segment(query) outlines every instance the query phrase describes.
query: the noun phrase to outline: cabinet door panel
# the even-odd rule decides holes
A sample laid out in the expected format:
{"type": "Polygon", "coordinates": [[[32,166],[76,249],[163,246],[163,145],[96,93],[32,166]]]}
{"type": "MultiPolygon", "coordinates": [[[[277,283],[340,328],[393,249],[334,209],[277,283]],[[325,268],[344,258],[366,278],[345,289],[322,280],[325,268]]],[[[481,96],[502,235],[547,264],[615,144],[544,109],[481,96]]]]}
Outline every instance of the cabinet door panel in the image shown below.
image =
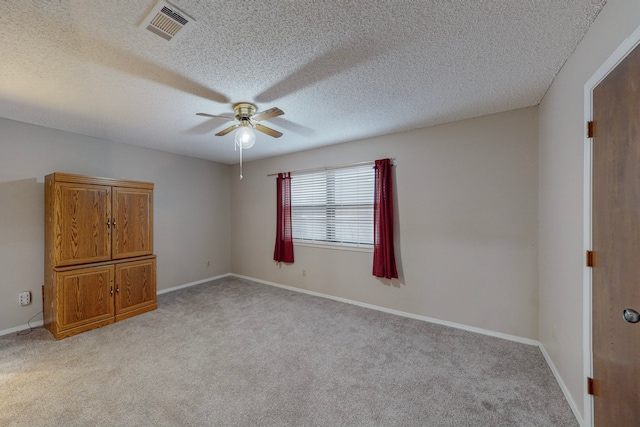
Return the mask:
{"type": "Polygon", "coordinates": [[[60,330],[75,328],[87,324],[114,318],[114,298],[112,293],[114,282],[114,266],[107,266],[74,270],[57,273],[58,323],[60,330]]]}
{"type": "Polygon", "coordinates": [[[153,194],[151,190],[114,187],[112,200],[113,224],[112,258],[117,259],[153,254],[153,194]]]}
{"type": "Polygon", "coordinates": [[[111,188],[104,186],[63,183],[57,183],[56,187],[54,231],[55,259],[56,266],[72,265],[109,260],[111,256],[111,237],[108,223],[111,211],[111,188]]]}
{"type": "Polygon", "coordinates": [[[151,310],[156,308],[156,279],[155,277],[156,267],[155,259],[129,262],[116,265],[116,321],[142,312],[151,310]]]}

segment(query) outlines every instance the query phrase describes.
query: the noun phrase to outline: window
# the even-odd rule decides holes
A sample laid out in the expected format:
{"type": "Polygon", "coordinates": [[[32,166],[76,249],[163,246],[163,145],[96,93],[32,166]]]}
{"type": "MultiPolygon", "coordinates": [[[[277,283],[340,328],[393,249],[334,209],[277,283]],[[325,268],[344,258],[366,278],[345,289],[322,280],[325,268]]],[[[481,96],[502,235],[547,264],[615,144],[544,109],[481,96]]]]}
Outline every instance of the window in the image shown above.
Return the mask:
{"type": "Polygon", "coordinates": [[[294,241],[370,247],[373,243],[374,164],[367,164],[319,171],[293,174],[291,181],[292,225],[294,241]]]}

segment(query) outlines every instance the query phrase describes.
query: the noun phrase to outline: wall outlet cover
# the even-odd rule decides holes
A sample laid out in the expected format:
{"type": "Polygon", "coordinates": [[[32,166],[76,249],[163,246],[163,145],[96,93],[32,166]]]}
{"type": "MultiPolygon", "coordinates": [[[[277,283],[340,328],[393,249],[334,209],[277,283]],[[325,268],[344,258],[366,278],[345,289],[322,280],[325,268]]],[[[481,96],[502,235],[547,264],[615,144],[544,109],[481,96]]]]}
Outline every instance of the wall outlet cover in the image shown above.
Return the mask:
{"type": "Polygon", "coordinates": [[[21,306],[27,305],[31,303],[31,294],[29,291],[19,292],[19,302],[21,306]]]}

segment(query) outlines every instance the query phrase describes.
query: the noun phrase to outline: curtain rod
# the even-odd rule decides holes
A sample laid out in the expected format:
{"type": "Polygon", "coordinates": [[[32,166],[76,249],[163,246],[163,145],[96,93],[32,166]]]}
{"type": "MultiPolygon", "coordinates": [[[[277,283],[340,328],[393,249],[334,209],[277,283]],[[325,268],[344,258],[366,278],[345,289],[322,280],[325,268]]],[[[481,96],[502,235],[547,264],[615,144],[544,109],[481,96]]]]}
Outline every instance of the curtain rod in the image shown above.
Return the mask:
{"type": "MultiPolygon", "coordinates": [[[[330,170],[348,167],[355,166],[370,164],[375,164],[375,159],[370,161],[366,161],[356,162],[338,165],[321,167],[292,171],[288,172],[292,174],[301,173],[314,172],[319,171],[330,170]]],[[[272,176],[276,176],[280,173],[272,173],[267,175],[268,177],[272,176]]],[[[389,158],[393,161],[396,158],[389,158]]]]}

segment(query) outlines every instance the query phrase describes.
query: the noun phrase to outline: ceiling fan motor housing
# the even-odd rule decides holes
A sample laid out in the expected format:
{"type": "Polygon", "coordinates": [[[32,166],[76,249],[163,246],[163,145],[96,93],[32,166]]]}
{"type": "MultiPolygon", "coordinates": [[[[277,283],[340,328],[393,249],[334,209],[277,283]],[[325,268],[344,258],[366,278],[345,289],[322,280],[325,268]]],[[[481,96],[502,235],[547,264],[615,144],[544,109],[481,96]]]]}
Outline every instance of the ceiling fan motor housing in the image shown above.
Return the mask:
{"type": "Polygon", "coordinates": [[[251,117],[255,114],[256,110],[256,106],[250,103],[240,102],[242,103],[237,103],[233,105],[234,113],[235,111],[235,116],[237,120],[243,123],[249,122],[251,117]]]}

